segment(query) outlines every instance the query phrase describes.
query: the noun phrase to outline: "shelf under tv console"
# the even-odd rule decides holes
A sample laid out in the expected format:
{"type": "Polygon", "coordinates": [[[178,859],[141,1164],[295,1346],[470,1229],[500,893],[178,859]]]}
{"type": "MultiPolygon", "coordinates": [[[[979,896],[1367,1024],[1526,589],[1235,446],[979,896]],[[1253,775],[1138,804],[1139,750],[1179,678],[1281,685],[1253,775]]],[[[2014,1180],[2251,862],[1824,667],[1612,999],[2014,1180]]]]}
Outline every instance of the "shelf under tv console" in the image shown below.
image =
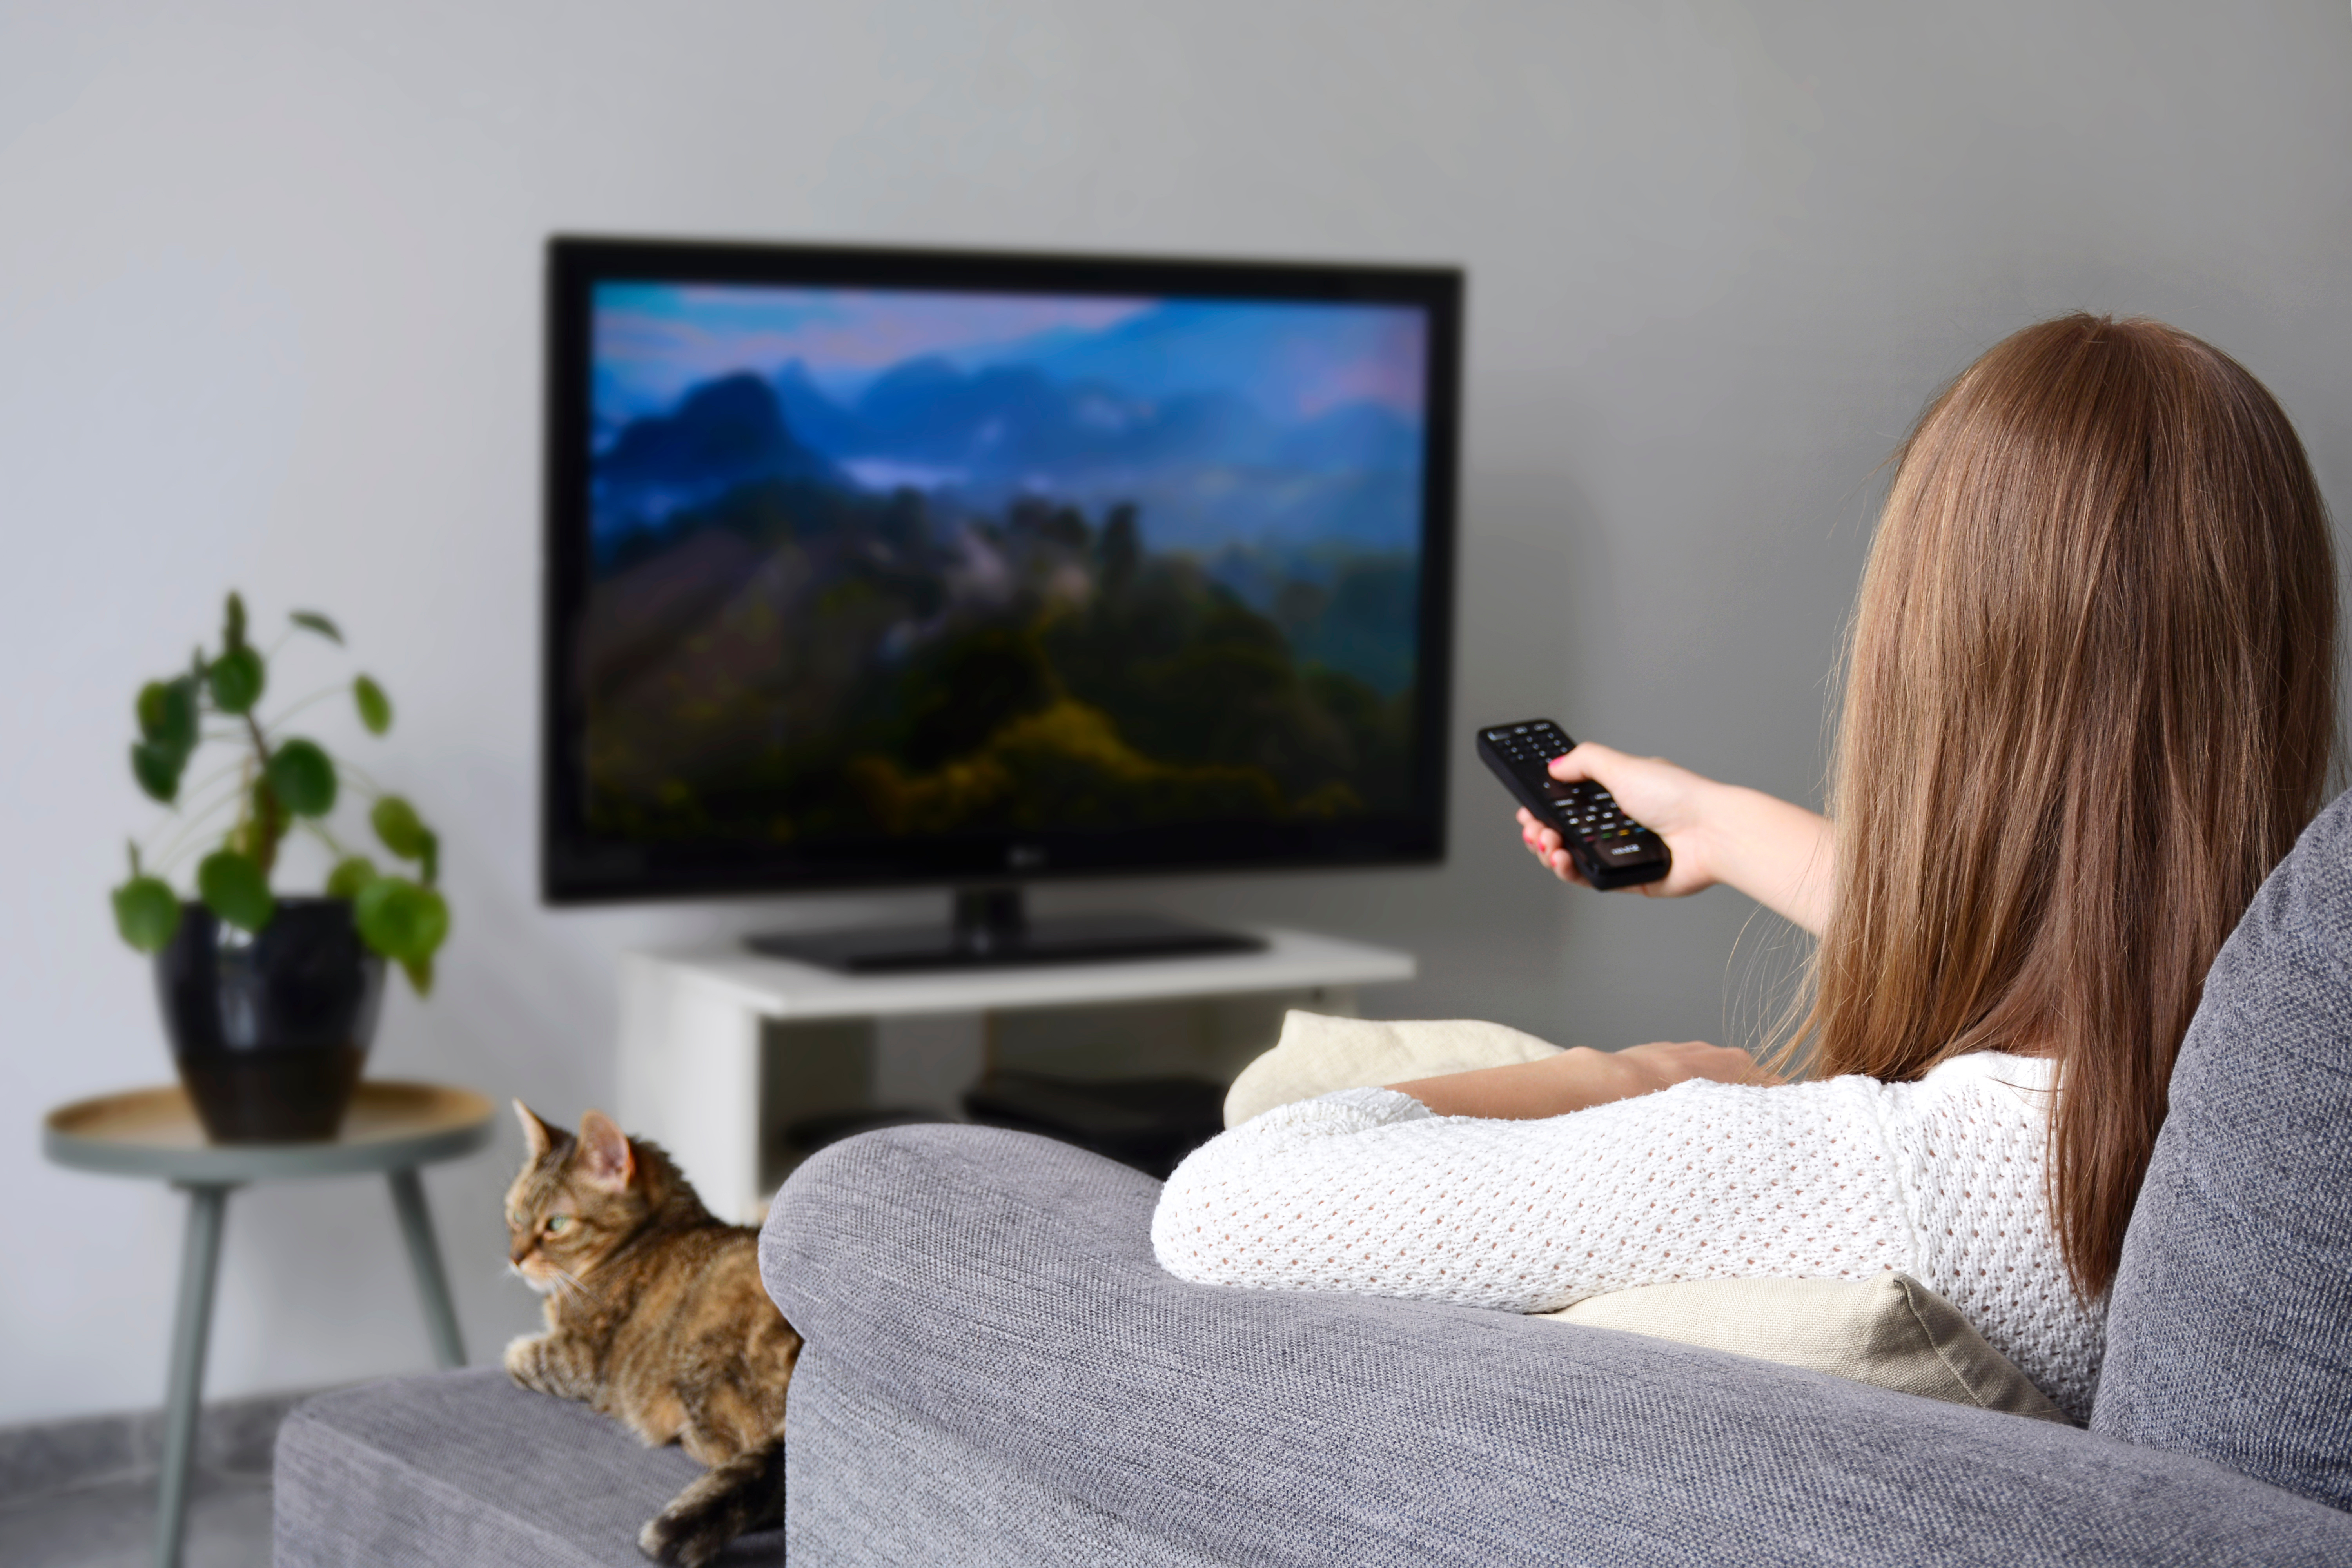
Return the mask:
{"type": "Polygon", "coordinates": [[[715,1214],[756,1221],[793,1163],[782,1130],[798,1117],[902,1104],[951,1116],[959,1092],[990,1068],[1034,1064],[1099,1079],[1171,1068],[1226,1078],[1271,1043],[1286,1006],[1352,1015],[1358,986],[1406,982],[1417,972],[1412,955],[1353,941],[1286,930],[1262,930],[1263,950],[1200,957],[874,975],[846,973],[738,949],[625,952],[621,959],[618,1116],[624,1127],[668,1149],[715,1214]]]}

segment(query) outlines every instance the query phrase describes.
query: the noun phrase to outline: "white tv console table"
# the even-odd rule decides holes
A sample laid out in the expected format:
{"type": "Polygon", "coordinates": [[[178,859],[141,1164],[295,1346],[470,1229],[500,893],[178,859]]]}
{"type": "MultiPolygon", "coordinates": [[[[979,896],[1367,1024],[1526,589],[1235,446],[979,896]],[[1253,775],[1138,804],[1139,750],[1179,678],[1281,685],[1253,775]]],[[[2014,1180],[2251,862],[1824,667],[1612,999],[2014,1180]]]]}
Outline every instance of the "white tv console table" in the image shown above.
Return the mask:
{"type": "MultiPolygon", "coordinates": [[[[1416,960],[1404,952],[1321,935],[1268,929],[1260,952],[1191,958],[856,976],[731,948],[680,952],[626,952],[620,961],[619,1121],[669,1150],[715,1215],[756,1221],[791,1165],[781,1134],[792,1116],[913,1100],[951,1115],[956,1093],[1025,1039],[1033,1050],[1107,1028],[1158,1039],[1164,1054],[1171,1030],[1135,1013],[1136,1005],[1202,1004],[1210,1009],[1174,1031],[1195,1062],[1226,1073],[1271,1044],[1283,1004],[1352,1015],[1356,987],[1412,979],[1416,960]]],[[[1115,1044],[1094,1054],[1114,1068],[1124,1054],[1115,1044]]]]}

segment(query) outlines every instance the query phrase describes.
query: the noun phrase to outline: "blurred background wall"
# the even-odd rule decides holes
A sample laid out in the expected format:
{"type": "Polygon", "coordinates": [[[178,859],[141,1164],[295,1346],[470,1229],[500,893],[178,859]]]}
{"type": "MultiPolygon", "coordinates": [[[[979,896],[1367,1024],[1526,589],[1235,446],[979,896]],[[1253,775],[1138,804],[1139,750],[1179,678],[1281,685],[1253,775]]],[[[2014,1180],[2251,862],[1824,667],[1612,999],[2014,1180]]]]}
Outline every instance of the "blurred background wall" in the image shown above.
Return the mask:
{"type": "MultiPolygon", "coordinates": [[[[2016,326],[2074,307],[2163,316],[2242,358],[2296,416],[2339,515],[2352,513],[2352,37],[2339,0],[1983,0],[1968,6],[1689,3],[857,3],[131,4],[9,0],[0,20],[0,1422],[158,1403],[182,1209],[163,1190],[47,1167],[34,1129],[53,1102],[170,1076],[152,992],[106,912],[126,834],[153,820],[123,765],[137,683],[173,667],[238,584],[266,621],[310,605],[334,613],[402,709],[368,765],[436,820],[457,922],[432,1002],[394,994],[373,1069],[522,1095],[561,1120],[612,1100],[614,952],[766,927],[936,913],[936,894],[550,912],[536,902],[534,856],[541,241],[557,231],[1454,262],[1472,277],[1450,859],[1442,870],[1160,880],[1045,892],[1042,908],[1139,904],[1228,921],[1293,922],[1412,948],[1423,978],[1363,1000],[1388,1016],[1483,1015],[1574,1043],[1753,1038],[1794,942],[1729,892],[1675,905],[1564,891],[1534,872],[1465,739],[1475,722],[1548,712],[1579,733],[1817,802],[1832,663],[1889,451],[1937,384],[2016,326]]],[[[380,1183],[260,1188],[233,1205],[208,1392],[226,1395],[422,1368],[426,1348],[380,1183]]],[[[519,1147],[427,1174],[477,1360],[532,1318],[503,1262],[497,1200],[519,1147]]]]}

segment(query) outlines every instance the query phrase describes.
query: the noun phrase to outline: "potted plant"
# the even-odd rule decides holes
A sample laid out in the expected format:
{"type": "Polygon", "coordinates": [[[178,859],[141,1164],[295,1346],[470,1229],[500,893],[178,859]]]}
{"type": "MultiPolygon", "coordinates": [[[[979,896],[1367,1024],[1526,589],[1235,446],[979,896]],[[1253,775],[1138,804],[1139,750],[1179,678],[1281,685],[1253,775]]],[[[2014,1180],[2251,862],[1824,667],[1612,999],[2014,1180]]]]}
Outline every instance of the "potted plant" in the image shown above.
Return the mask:
{"type": "MultiPolygon", "coordinates": [[[[398,963],[420,995],[428,994],[450,914],[437,885],[438,841],[410,804],[285,726],[297,714],[346,692],[364,730],[381,737],[392,724],[391,701],[364,673],[303,695],[266,721],[258,712],[274,654],[251,646],[243,600],[229,594],[218,654],[197,648],[185,673],[145,684],[138,695],[131,771],[144,793],[174,810],[142,845],[130,844],[130,879],[111,894],[118,930],[132,947],[152,955],[157,988],[179,1072],[211,1139],[226,1142],[331,1139],[337,1133],[375,1028],[389,960],[398,963]],[[278,896],[270,886],[283,843],[294,833],[314,837],[333,858],[321,896],[278,896]],[[353,795],[365,801],[373,835],[397,868],[385,871],[337,834],[332,818],[353,795]],[[189,778],[197,754],[222,743],[235,752],[222,765],[189,778]],[[193,858],[195,898],[183,901],[167,879],[193,858]]],[[[341,647],[341,632],[324,615],[298,611],[281,640],[307,633],[341,647]]]]}

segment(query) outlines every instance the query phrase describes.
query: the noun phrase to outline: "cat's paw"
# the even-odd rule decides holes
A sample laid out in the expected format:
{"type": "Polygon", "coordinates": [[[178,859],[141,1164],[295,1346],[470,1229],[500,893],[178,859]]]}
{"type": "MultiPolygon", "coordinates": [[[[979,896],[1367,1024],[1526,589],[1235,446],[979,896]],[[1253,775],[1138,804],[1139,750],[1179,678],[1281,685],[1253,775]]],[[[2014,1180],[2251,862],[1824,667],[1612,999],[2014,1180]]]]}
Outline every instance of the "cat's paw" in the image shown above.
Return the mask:
{"type": "Polygon", "coordinates": [[[715,1548],[691,1539],[693,1532],[682,1522],[667,1512],[646,1522],[636,1541],[642,1555],[668,1568],[698,1568],[717,1553],[715,1548]]]}
{"type": "Polygon", "coordinates": [[[508,1343],[502,1356],[503,1368],[519,1385],[537,1391],[545,1391],[539,1375],[540,1353],[544,1335],[518,1335],[508,1343]]]}

